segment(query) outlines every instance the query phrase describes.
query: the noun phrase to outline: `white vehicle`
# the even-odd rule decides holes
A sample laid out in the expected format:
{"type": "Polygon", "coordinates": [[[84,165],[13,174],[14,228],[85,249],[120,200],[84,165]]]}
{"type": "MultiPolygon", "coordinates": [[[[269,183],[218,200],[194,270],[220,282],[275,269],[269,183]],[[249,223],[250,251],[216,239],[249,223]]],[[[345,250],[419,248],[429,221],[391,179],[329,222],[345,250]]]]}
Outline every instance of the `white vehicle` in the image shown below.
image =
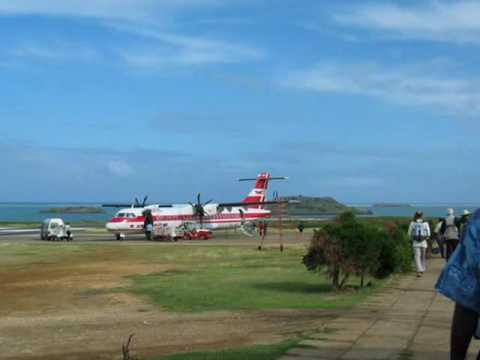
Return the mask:
{"type": "Polygon", "coordinates": [[[73,239],[70,230],[69,226],[64,223],[63,219],[59,218],[48,218],[43,221],[41,228],[40,234],[41,240],[57,241],[58,240],[65,240],[69,241],[73,239]]]}
{"type": "Polygon", "coordinates": [[[175,228],[171,226],[167,223],[161,223],[159,224],[155,224],[155,226],[151,225],[152,227],[152,235],[150,240],[166,239],[169,240],[176,241],[177,239],[177,233],[175,228]]]}

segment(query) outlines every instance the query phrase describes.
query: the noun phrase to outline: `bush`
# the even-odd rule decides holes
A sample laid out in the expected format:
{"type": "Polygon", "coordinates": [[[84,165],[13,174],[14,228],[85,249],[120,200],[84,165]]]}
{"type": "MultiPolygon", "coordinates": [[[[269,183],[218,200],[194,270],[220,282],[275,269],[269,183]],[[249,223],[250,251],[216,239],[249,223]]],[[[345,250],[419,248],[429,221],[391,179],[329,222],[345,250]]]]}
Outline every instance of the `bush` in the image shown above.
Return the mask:
{"type": "Polygon", "coordinates": [[[318,271],[324,268],[332,281],[334,288],[339,289],[344,286],[350,275],[354,274],[360,277],[362,288],[367,275],[377,278],[383,278],[396,271],[406,271],[410,269],[411,263],[411,247],[407,236],[396,224],[392,223],[382,226],[357,221],[353,213],[348,212],[340,215],[335,222],[328,224],[321,230],[315,231],[307,253],[303,258],[304,265],[311,271],[318,271]]]}
{"type": "Polygon", "coordinates": [[[413,256],[411,242],[407,234],[407,231],[402,228],[404,227],[391,223],[387,223],[384,228],[388,236],[383,244],[381,254],[379,258],[381,265],[377,274],[376,277],[382,278],[387,276],[394,272],[406,272],[411,270],[413,256]]]}
{"type": "Polygon", "coordinates": [[[342,288],[348,279],[351,272],[352,265],[344,255],[342,239],[330,237],[328,231],[321,229],[319,230],[315,230],[312,239],[311,244],[307,253],[303,258],[303,262],[309,271],[321,271],[325,265],[326,267],[326,272],[328,276],[332,281],[332,285],[337,289],[342,288]]]}

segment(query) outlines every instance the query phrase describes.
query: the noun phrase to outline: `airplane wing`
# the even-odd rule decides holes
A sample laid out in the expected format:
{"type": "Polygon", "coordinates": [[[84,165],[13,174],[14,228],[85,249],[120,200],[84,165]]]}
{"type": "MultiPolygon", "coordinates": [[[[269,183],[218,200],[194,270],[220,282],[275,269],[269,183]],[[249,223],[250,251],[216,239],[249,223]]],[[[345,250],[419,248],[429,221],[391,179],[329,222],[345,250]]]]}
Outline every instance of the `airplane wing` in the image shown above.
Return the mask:
{"type": "MultiPolygon", "coordinates": [[[[100,205],[103,207],[122,208],[129,208],[134,207],[132,208],[137,208],[146,207],[141,204],[125,204],[114,203],[110,204],[104,204],[100,205]]],[[[160,208],[170,208],[174,206],[170,204],[159,204],[155,206],[157,206],[160,208]]]]}
{"type": "Polygon", "coordinates": [[[287,204],[291,202],[287,200],[277,200],[279,201],[274,201],[254,202],[242,202],[222,203],[218,204],[219,207],[245,207],[261,205],[282,204],[287,204]]]}

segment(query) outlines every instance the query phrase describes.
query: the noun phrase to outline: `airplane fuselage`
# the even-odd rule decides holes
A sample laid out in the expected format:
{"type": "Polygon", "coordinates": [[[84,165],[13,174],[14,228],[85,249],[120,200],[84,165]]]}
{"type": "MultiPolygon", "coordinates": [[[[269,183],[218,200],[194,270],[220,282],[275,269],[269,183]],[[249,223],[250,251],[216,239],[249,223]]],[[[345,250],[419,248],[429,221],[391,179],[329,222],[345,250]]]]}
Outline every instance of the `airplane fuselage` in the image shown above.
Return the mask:
{"type": "MultiPolygon", "coordinates": [[[[144,210],[152,210],[153,226],[163,225],[171,228],[175,228],[185,223],[191,223],[200,224],[200,220],[199,216],[194,214],[192,207],[188,204],[173,205],[171,208],[156,208],[153,206],[142,208],[128,208],[120,210],[106,225],[107,230],[118,234],[137,233],[143,233],[145,219],[143,215],[144,210]]],[[[239,207],[225,208],[218,212],[216,204],[210,204],[205,206],[206,213],[201,222],[203,228],[211,230],[233,228],[238,227],[247,222],[254,222],[271,217],[271,211],[259,208],[249,208],[247,203],[245,207],[239,207]]]]}

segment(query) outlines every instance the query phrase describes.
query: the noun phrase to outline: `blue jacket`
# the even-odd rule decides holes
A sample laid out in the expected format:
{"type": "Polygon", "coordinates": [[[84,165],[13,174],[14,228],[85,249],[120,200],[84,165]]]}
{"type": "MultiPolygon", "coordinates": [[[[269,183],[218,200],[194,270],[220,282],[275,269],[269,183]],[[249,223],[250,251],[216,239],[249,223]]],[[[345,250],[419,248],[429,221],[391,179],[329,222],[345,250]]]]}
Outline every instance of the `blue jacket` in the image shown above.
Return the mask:
{"type": "Polygon", "coordinates": [[[463,240],[458,246],[438,279],[436,286],[437,291],[459,304],[480,314],[480,209],[474,213],[466,226],[465,232],[463,240]]]}

